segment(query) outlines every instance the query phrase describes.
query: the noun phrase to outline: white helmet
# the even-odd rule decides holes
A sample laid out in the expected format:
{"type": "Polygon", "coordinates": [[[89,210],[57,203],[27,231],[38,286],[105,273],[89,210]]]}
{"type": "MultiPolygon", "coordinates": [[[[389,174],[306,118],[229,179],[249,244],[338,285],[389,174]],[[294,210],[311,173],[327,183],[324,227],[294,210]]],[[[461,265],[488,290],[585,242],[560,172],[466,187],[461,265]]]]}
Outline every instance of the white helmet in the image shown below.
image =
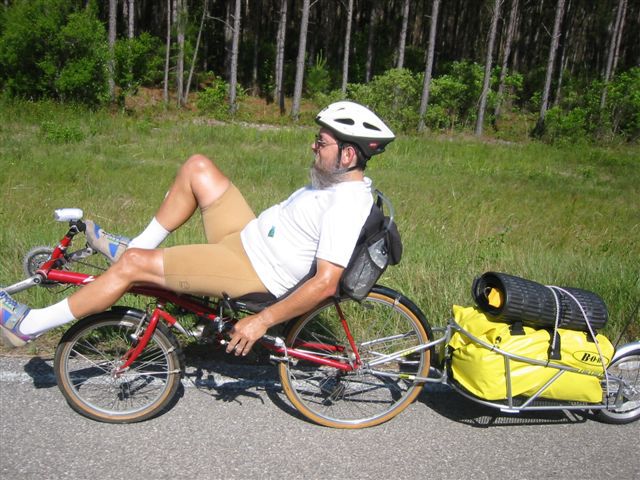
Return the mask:
{"type": "Polygon", "coordinates": [[[322,110],[316,117],[315,121],[320,125],[329,129],[339,141],[356,144],[367,159],[372,156],[383,152],[386,146],[395,139],[395,135],[377,115],[367,108],[357,103],[350,101],[340,101],[331,104],[322,110]]]}

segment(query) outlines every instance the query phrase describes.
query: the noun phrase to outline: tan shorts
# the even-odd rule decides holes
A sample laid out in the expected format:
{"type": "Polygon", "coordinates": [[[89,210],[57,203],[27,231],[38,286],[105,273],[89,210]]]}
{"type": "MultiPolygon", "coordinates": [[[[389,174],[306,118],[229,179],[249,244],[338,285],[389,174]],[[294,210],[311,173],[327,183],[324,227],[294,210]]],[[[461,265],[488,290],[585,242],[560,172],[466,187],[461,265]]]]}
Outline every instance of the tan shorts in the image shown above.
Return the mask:
{"type": "Polygon", "coordinates": [[[255,292],[264,292],[268,291],[258,277],[250,262],[242,245],[240,233],[247,223],[254,219],[255,215],[237,188],[232,183],[222,196],[214,203],[202,211],[203,223],[208,244],[176,246],[164,249],[164,264],[165,280],[168,288],[180,293],[219,296],[224,292],[233,297],[255,292]]]}

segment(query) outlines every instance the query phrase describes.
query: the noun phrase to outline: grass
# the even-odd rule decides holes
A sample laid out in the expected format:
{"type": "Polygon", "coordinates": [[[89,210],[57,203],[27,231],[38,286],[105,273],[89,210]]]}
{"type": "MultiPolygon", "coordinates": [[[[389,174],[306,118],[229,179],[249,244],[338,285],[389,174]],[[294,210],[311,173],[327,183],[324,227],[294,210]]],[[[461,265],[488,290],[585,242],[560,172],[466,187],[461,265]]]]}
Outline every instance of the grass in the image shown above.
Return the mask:
{"type": "MultiPolygon", "coordinates": [[[[579,287],[599,293],[608,305],[611,319],[605,333],[614,339],[640,299],[640,200],[637,192],[640,181],[640,154],[634,146],[603,148],[581,145],[554,147],[535,142],[490,142],[457,136],[400,136],[382,156],[373,160],[367,173],[379,188],[393,199],[406,251],[402,263],[386,272],[382,283],[402,291],[419,305],[433,324],[443,324],[449,316],[452,304],[471,304],[470,286],[474,277],[488,270],[507,272],[547,284],[579,287]]],[[[182,160],[199,151],[215,159],[258,212],[283,198],[306,181],[311,158],[310,147],[315,130],[307,118],[304,126],[256,127],[216,122],[195,113],[142,109],[133,114],[87,110],[48,103],[0,102],[0,285],[20,280],[23,254],[35,245],[54,245],[66,229],[51,219],[54,208],[78,207],[108,230],[132,237],[147,225],[182,160]]],[[[197,218],[170,237],[166,245],[201,242],[204,238],[197,218]]],[[[56,293],[41,288],[19,294],[18,298],[35,307],[47,305],[68,293],[56,293]]],[[[640,338],[640,326],[636,315],[629,338],[640,338]]],[[[253,122],[261,123],[260,113],[254,111],[253,122]]],[[[253,120],[246,112],[243,121],[253,120]]]]}

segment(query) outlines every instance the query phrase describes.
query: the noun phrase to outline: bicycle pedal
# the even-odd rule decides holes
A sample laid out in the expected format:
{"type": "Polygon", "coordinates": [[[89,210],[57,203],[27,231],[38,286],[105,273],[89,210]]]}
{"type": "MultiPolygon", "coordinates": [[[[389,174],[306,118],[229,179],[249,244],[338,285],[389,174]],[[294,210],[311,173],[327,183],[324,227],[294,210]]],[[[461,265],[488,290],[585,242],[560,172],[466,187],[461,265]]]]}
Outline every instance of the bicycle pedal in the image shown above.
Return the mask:
{"type": "Polygon", "coordinates": [[[204,335],[205,325],[197,325],[191,330],[190,331],[191,335],[196,338],[202,338],[204,335]]]}

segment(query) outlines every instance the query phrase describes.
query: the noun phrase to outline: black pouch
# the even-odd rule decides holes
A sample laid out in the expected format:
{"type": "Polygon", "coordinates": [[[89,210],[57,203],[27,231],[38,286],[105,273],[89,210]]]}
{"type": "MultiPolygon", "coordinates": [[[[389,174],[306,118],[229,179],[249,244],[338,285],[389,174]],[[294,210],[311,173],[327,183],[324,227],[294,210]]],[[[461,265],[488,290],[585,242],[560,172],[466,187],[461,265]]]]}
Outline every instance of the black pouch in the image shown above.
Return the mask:
{"type": "Polygon", "coordinates": [[[378,199],[374,204],[368,217],[363,226],[349,263],[346,268],[341,278],[340,285],[342,293],[358,301],[364,299],[388,266],[398,264],[402,255],[402,244],[400,235],[392,216],[385,216],[383,209],[383,203],[387,204],[392,211],[391,203],[377,190],[378,199]]]}

